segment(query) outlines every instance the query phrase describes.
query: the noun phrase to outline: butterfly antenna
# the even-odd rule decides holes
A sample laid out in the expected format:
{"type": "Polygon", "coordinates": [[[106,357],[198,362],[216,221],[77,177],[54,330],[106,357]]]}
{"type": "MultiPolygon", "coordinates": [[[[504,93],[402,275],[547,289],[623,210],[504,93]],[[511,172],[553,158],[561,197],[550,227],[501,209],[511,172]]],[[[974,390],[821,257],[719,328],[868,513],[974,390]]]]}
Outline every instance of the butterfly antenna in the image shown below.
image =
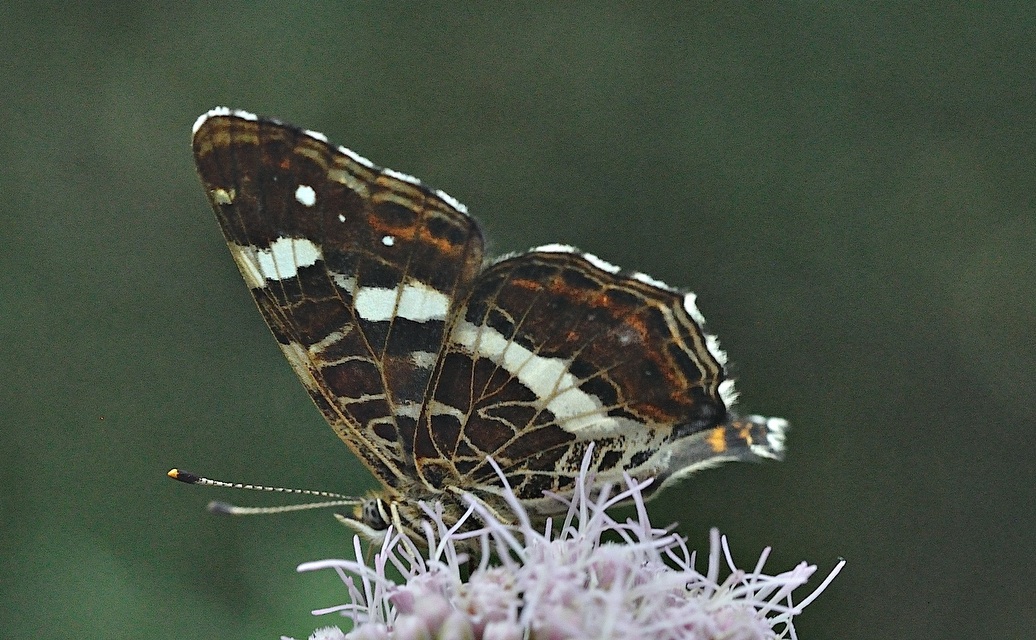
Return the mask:
{"type": "Polygon", "coordinates": [[[209,512],[230,515],[247,515],[270,514],[344,506],[354,506],[362,503],[363,499],[330,492],[230,482],[211,479],[186,471],[174,468],[167,473],[168,477],[187,484],[268,492],[318,497],[332,499],[323,501],[293,505],[285,505],[269,507],[243,507],[220,501],[209,502],[208,508],[209,512]]]}

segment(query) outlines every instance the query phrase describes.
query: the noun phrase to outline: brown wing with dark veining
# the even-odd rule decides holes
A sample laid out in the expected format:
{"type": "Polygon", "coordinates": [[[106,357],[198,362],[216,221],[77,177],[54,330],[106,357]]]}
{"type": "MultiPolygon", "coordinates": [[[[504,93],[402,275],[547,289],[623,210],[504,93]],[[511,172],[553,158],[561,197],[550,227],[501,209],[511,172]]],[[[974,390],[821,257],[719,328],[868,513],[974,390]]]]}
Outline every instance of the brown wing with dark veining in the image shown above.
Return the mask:
{"type": "Polygon", "coordinates": [[[679,439],[707,432],[723,422],[729,414],[720,389],[725,378],[721,353],[694,318],[686,296],[643,277],[624,274],[597,259],[563,249],[551,251],[535,251],[504,259],[487,268],[478,278],[462,313],[450,328],[445,354],[438,364],[414,445],[418,470],[433,487],[457,483],[464,487],[483,487],[499,483],[484,457],[489,454],[501,465],[518,496],[534,508],[544,489],[562,493],[571,486],[589,441],[596,441],[593,465],[601,481],[620,479],[622,470],[645,475],[663,474],[666,445],[679,439]]]}
{"type": "Polygon", "coordinates": [[[232,253],[266,321],[293,368],[334,430],[385,484],[394,488],[416,475],[410,450],[418,414],[444,339],[446,321],[455,300],[465,298],[482,263],[483,241],[478,227],[447,195],[428,189],[412,178],[377,168],[352,152],[329,145],[323,136],[241,112],[217,110],[198,120],[193,143],[198,170],[232,253]]]}

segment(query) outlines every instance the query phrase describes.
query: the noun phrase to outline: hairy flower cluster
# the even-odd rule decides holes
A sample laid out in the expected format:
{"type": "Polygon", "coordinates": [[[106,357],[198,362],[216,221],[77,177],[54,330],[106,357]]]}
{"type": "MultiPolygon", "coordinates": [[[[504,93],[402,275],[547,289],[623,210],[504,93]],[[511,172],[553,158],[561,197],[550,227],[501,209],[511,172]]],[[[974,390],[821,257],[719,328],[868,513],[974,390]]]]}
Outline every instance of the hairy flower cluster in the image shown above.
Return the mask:
{"type": "Polygon", "coordinates": [[[558,498],[568,505],[568,513],[557,532],[549,521],[543,531],[534,528],[518,500],[511,494],[508,501],[519,522],[516,526],[502,524],[472,499],[467,517],[476,515],[485,527],[461,534],[445,525],[436,509],[427,506],[426,548],[420,548],[404,537],[389,534],[370,567],[363,563],[359,538],[354,538],[355,560],[329,560],[302,564],[298,571],[332,568],[339,573],[348,590],[350,603],[314,611],[315,615],[337,612],[353,620],[353,630],[347,634],[334,627],[319,629],[309,640],[365,640],[456,639],[487,640],[621,638],[758,640],[796,637],[792,619],[832,581],[845,562],[839,564],[811,594],[795,605],[791,593],[806,582],[817,568],[804,562],[789,571],[775,575],[761,573],[770,549],[766,549],[751,571],[736,568],[725,538],[713,529],[705,574],[694,569],[696,557],[680,536],[649,524],[642,493],[651,481],[637,482],[627,477],[625,490],[613,495],[607,487],[592,495],[585,462],[577,491],[571,499],[558,498]],[[620,524],[606,510],[626,501],[635,504],[637,517],[620,524]],[[462,567],[470,558],[464,549],[481,549],[479,564],[462,580],[462,567]],[[386,575],[390,565],[403,576],[404,584],[396,584],[386,575]]]}

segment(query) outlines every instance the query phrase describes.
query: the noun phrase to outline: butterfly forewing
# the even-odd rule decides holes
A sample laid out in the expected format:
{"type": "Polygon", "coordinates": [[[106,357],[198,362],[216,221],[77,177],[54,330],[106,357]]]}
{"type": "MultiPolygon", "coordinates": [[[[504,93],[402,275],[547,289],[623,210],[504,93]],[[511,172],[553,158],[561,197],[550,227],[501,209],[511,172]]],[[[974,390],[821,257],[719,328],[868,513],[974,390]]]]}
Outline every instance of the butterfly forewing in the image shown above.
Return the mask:
{"type": "Polygon", "coordinates": [[[482,261],[482,237],[474,222],[439,195],[414,182],[386,173],[309,133],[272,121],[247,118],[231,113],[207,117],[194,134],[195,160],[229,246],[263,315],[289,361],[336,432],[387,486],[398,486],[401,479],[415,477],[411,453],[414,425],[443,342],[446,321],[454,300],[464,299],[482,261]]]}

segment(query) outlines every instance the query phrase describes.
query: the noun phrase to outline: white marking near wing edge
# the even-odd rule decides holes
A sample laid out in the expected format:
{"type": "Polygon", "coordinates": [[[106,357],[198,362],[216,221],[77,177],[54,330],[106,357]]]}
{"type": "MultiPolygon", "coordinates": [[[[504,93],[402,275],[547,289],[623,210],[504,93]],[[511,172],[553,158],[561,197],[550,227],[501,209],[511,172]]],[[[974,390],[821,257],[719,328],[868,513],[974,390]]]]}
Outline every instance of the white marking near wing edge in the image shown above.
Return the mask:
{"type": "Polygon", "coordinates": [[[310,185],[301,185],[296,189],[295,198],[299,203],[308,208],[313,206],[316,201],[316,196],[315,191],[310,185]]]}
{"type": "Polygon", "coordinates": [[[338,151],[347,156],[354,161],[370,169],[378,170],[378,166],[365,157],[344,146],[338,146],[338,151]]]}
{"type": "Polygon", "coordinates": [[[197,118],[192,128],[192,135],[196,134],[206,120],[212,117],[229,116],[234,116],[246,120],[257,121],[259,117],[254,114],[243,110],[232,110],[226,107],[216,107],[203,114],[197,118]]]}
{"type": "Polygon", "coordinates": [[[542,245],[537,247],[533,247],[529,252],[543,252],[566,253],[574,253],[579,252],[574,246],[554,243],[552,244],[542,245]]]}
{"type": "Polygon", "coordinates": [[[219,205],[228,205],[233,202],[235,195],[235,190],[233,189],[228,190],[220,188],[212,190],[212,197],[214,202],[219,205]]]}
{"type": "Polygon", "coordinates": [[[436,190],[435,193],[439,197],[445,202],[459,212],[464,214],[468,214],[468,210],[465,205],[445,192],[440,190],[436,190]]]}
{"type": "Polygon", "coordinates": [[[727,356],[724,350],[720,348],[717,336],[705,333],[707,349],[720,364],[725,367],[727,360],[727,356]]]}
{"type": "Polygon", "coordinates": [[[582,253],[583,257],[592,265],[604,271],[615,275],[621,271],[620,267],[610,263],[600,258],[593,254],[587,253],[582,253]]]}
{"type": "Polygon", "coordinates": [[[696,295],[692,292],[688,292],[684,297],[683,305],[685,310],[701,328],[705,323],[704,317],[698,309],[696,305],[696,295]]]}
{"type": "Polygon", "coordinates": [[[636,272],[631,275],[635,280],[662,290],[671,292],[675,290],[664,282],[641,272],[636,272]]]}
{"type": "Polygon", "coordinates": [[[319,141],[324,143],[328,143],[328,138],[322,133],[311,130],[304,130],[305,134],[319,141]]]}
{"type": "Polygon", "coordinates": [[[718,392],[726,407],[729,409],[736,404],[739,393],[735,388],[735,381],[728,378],[721,382],[718,388],[718,392]]]}
{"type": "Polygon", "coordinates": [[[299,269],[313,265],[323,258],[320,249],[309,240],[293,238],[279,238],[267,249],[259,249],[255,247],[230,244],[230,249],[249,287],[254,288],[264,287],[267,280],[278,281],[296,277],[299,269]]]}
{"type": "Polygon", "coordinates": [[[422,184],[419,179],[411,175],[396,170],[385,168],[381,170],[383,174],[411,184],[419,186],[422,184]]]}
{"type": "Polygon", "coordinates": [[[757,455],[761,457],[776,459],[780,459],[785,449],[785,433],[789,424],[786,419],[778,418],[769,418],[756,415],[748,416],[748,420],[758,423],[764,422],[767,430],[766,435],[767,445],[757,444],[750,445],[751,450],[757,455]]]}

